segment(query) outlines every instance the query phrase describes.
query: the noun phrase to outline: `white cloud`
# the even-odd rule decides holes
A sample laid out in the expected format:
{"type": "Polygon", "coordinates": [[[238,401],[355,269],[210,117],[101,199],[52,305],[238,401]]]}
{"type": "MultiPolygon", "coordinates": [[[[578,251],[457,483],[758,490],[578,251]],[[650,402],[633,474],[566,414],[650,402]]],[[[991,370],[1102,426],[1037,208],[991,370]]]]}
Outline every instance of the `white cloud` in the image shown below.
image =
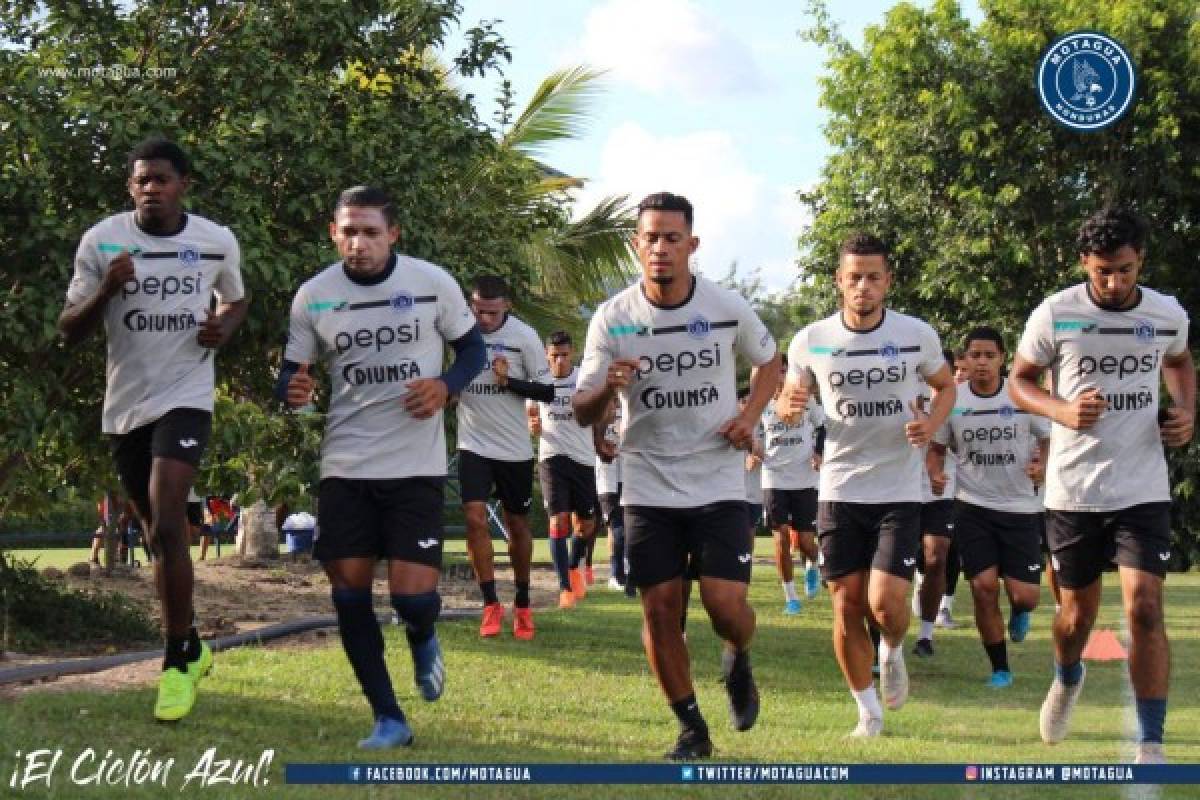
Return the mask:
{"type": "Polygon", "coordinates": [[[597,174],[577,196],[576,212],[590,208],[602,195],[627,194],[633,203],[650,192],[669,191],[688,197],[695,209],[695,231],[702,241],[694,262],[699,271],[714,279],[724,276],[734,260],[743,275],[759,269],[768,289],[785,288],[798,273],[792,263],[796,249],[795,240],[805,222],[793,189],[770,184],[766,177],[749,169],[733,135],[724,131],[701,131],[678,135],[657,136],[631,121],[616,126],[602,148],[597,174]]]}
{"type": "Polygon", "coordinates": [[[690,0],[610,0],[588,14],[578,52],[591,65],[609,70],[613,78],[655,94],[681,93],[695,100],[720,95],[741,95],[764,88],[766,80],[749,47],[724,27],[719,19],[690,0]]]}

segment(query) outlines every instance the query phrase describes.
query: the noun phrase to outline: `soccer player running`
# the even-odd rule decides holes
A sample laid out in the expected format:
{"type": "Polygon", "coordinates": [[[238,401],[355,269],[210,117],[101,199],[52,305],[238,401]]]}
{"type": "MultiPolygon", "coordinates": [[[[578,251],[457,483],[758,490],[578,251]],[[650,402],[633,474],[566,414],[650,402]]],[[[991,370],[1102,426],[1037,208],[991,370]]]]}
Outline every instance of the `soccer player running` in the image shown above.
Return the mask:
{"type": "Polygon", "coordinates": [[[952,410],[955,395],[954,382],[935,331],[923,321],[885,308],[886,295],[894,279],[885,244],[874,236],[858,232],[842,244],[835,281],[842,298],[842,310],[799,331],[789,348],[789,376],[776,405],[782,419],[798,419],[807,407],[815,375],[826,417],[826,434],[820,478],[817,524],[822,573],[830,588],[834,613],[833,648],[859,710],[859,721],[851,736],[877,736],[883,729],[883,714],[872,678],[872,648],[867,621],[872,616],[883,634],[879,647],[881,688],[887,708],[900,709],[908,696],[908,677],[903,658],[903,642],[909,620],[907,594],[915,567],[920,539],[921,472],[924,468],[924,448],[952,410]],[[934,392],[928,415],[916,403],[923,379],[934,392]]]}
{"type": "Polygon", "coordinates": [[[1012,407],[1002,374],[1007,354],[1001,334],[992,327],[980,326],[969,332],[964,343],[970,378],[959,390],[952,416],[937,434],[930,448],[929,471],[936,486],[945,482],[946,449],[953,450],[958,474],[953,504],[954,532],[974,601],[976,624],[993,671],[987,685],[997,689],[1011,686],[1013,679],[1007,656],[1004,625],[999,603],[1001,578],[1012,608],[1007,631],[1013,642],[1023,642],[1029,630],[1031,613],[1039,601],[1041,565],[1041,503],[1035,484],[1042,480],[1050,432],[1048,419],[1012,407]],[[1042,458],[1030,458],[1037,449],[1042,458]]]}
{"type": "Polygon", "coordinates": [[[1146,225],[1137,215],[1125,209],[1105,208],[1086,220],[1078,231],[1077,246],[1086,281],[1048,297],[1030,316],[1019,345],[1009,389],[1016,404],[1053,422],[1046,478],[1047,538],[1060,588],[1062,608],[1054,620],[1055,677],[1040,711],[1040,734],[1046,743],[1056,743],[1067,737],[1071,714],[1086,677],[1081,655],[1096,617],[1101,594],[1101,574],[1115,559],[1131,638],[1129,665],[1140,729],[1137,763],[1159,763],[1165,760],[1162,743],[1168,693],[1169,651],[1163,616],[1163,583],[1171,551],[1170,492],[1163,446],[1183,447],[1192,439],[1195,408],[1195,370],[1187,345],[1189,317],[1175,298],[1137,284],[1146,251],[1146,225]],[[1165,381],[1174,406],[1159,411],[1160,380],[1165,381]],[[1049,392],[1038,381],[1047,368],[1054,378],[1049,392]]]}
{"type": "MultiPolygon", "coordinates": [[[[922,469],[921,545],[913,597],[913,613],[919,618],[919,632],[912,654],[918,657],[926,658],[934,656],[933,639],[935,623],[941,608],[950,569],[949,555],[954,534],[953,512],[955,488],[955,462],[951,460],[940,473],[940,480],[934,486],[929,469],[922,469]]],[[[948,366],[957,372],[952,351],[944,350],[943,355],[948,366]]],[[[930,399],[924,389],[918,397],[918,404],[924,409],[930,399]]]]}
{"type": "Polygon", "coordinates": [[[815,398],[810,398],[804,413],[791,423],[781,419],[772,403],[765,409],[762,420],[764,435],[762,477],[763,491],[768,523],[773,532],[776,564],[785,595],[784,615],[795,615],[801,613],[802,606],[794,582],[792,543],[796,542],[808,561],[805,577],[805,594],[810,599],[815,597],[821,585],[816,565],[819,559],[815,538],[818,473],[815,465],[819,450],[818,439],[824,437],[824,413],[815,398]]]}
{"type": "Polygon", "coordinates": [[[549,541],[552,560],[560,585],[559,608],[568,609],[586,597],[586,581],[581,569],[589,540],[595,536],[595,516],[598,503],[594,462],[596,458],[591,430],[577,425],[571,399],[575,393],[578,371],[573,362],[573,341],[566,331],[557,331],[548,338],[546,350],[555,396],[551,403],[528,401],[530,431],[539,438],[538,475],[549,520],[549,541]],[[567,540],[571,542],[569,554],[567,540]]]}
{"type": "Polygon", "coordinates": [[[161,721],[181,720],[194,707],[197,684],[212,666],[212,654],[193,626],[193,575],[187,507],[188,496],[211,431],[214,384],[213,350],[226,344],[244,318],[248,307],[240,271],[240,250],[231,230],[182,208],[192,178],[189,160],[183,149],[169,140],[155,138],[142,141],[128,156],[128,188],[135,210],[110,216],[89,229],[81,239],[58,327],[73,348],[103,322],[107,343],[107,378],[101,429],[110,436],[118,475],[148,537],[167,641],[154,714],[161,721]]]}
{"type": "Polygon", "coordinates": [[[514,576],[513,637],[531,640],[535,632],[529,592],[532,540],[528,518],[532,497],[534,455],[527,425],[525,401],[553,402],[554,386],[546,382],[549,368],[540,337],[532,328],[511,314],[508,284],[499,276],[485,275],[475,279],[469,302],[490,355],[490,363],[460,394],[457,407],[459,476],[466,526],[468,551],[484,602],[480,630],[482,637],[496,637],[501,631],[505,611],[496,592],[493,549],[486,505],[494,490],[502,505],[503,520],[508,536],[508,551],[514,576]]]}
{"type": "Polygon", "coordinates": [[[424,701],[436,701],[444,691],[445,667],[435,628],[441,606],[438,585],[442,558],[444,490],[447,467],[442,411],[449,395],[461,390],[484,366],[484,346],[459,285],[442,267],[392,252],[400,234],[393,205],[384,191],[363,185],[345,190],[339,197],[329,231],[342,258],[300,286],[292,304],[289,335],[276,393],[293,409],[310,405],[316,386],[313,364],[321,360],[330,378],[328,411],[322,446],[318,509],[319,536],[313,550],[329,577],[342,645],[375,717],[373,732],[358,745],[365,750],[410,745],[414,734],[397,702],[384,657],[384,641],[371,600],[376,563],[386,558],[390,603],[403,623],[414,666],[414,680],[424,701]],[[443,372],[445,345],[454,348],[454,363],[443,372]]]}
{"type": "Polygon", "coordinates": [[[689,657],[680,623],[683,601],[682,582],[690,555],[699,557],[701,599],[724,646],[722,668],[735,729],[749,730],[758,716],[759,700],[751,669],[749,649],[756,620],[748,601],[754,545],[746,517],[743,451],[751,446],[755,427],[779,379],[779,360],[773,339],[745,298],[689,271],[689,259],[700,243],[692,230],[694,210],[686,198],[666,192],[649,195],[640,202],[634,245],[642,270],[642,279],[601,305],[591,320],[574,403],[580,425],[599,421],[615,394],[621,401],[624,427],[621,452],[630,582],[640,589],[644,620],[643,639],[649,662],[682,728],[668,759],[708,758],[713,751],[707,724],[698,707],[690,674],[689,657]],[[736,412],[736,360],[739,355],[752,363],[751,392],[743,412],[736,412]]]}

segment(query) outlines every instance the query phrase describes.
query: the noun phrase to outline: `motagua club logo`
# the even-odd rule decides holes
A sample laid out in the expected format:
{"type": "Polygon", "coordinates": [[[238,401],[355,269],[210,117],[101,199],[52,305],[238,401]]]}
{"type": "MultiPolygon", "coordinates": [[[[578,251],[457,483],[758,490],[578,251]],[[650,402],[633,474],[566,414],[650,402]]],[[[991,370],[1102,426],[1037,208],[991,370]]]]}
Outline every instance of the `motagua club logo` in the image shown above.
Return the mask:
{"type": "Polygon", "coordinates": [[[1086,132],[1104,129],[1118,121],[1133,105],[1136,92],[1136,68],[1126,49],[1109,35],[1092,31],[1075,31],[1058,39],[1045,51],[1040,60],[1036,80],[1041,103],[1046,112],[1060,124],[1073,130],[1086,132]]]}

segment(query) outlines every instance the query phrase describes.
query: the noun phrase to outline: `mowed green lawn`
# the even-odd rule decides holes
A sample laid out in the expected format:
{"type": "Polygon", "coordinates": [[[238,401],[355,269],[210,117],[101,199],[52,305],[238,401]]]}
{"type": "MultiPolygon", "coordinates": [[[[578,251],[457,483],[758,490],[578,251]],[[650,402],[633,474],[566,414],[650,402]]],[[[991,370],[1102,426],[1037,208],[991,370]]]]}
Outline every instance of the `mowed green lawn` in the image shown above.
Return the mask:
{"type": "MultiPolygon", "coordinates": [[[[441,624],[449,674],[447,694],[437,704],[425,704],[415,695],[406,647],[398,628],[387,629],[389,660],[399,695],[417,734],[415,747],[364,759],[353,743],[370,728],[367,709],[339,646],[313,650],[245,648],[220,654],[193,716],[172,727],[152,722],[153,688],[106,693],[36,693],[0,703],[0,796],[112,797],[165,795],[161,788],[75,786],[69,779],[71,761],[89,746],[127,758],[137,749],[152,749],[151,758],[177,759],[168,779],[168,793],[176,793],[205,748],[218,747],[218,756],[256,763],[264,749],[275,749],[267,786],[198,788],[195,780],[185,793],[222,797],[561,797],[570,793],[593,797],[691,796],[717,792],[756,797],[945,798],[1126,797],[1131,789],[1111,786],[1015,786],[705,787],[514,787],[510,786],[322,787],[283,786],[283,765],[288,762],[655,762],[673,740],[676,725],[643,659],[638,605],[598,585],[573,612],[540,612],[536,641],[480,640],[474,621],[441,624]],[[42,782],[19,793],[8,788],[18,751],[62,748],[64,756],[48,791],[42,782]]],[[[904,710],[887,714],[885,736],[868,742],[843,739],[855,723],[855,709],[831,654],[829,596],[823,593],[796,618],[785,618],[773,568],[759,566],[751,592],[760,625],[753,657],[764,709],[754,730],[739,735],[729,725],[718,665],[718,645],[695,598],[688,628],[698,698],[711,726],[719,762],[1104,763],[1129,759],[1132,717],[1126,706],[1124,663],[1093,663],[1069,741],[1050,749],[1037,739],[1037,711],[1050,677],[1050,603],[1037,611],[1030,639],[1010,649],[1016,684],[1000,692],[986,688],[987,663],[973,628],[937,632],[935,660],[908,659],[913,695],[904,710]]],[[[1168,619],[1175,665],[1168,725],[1168,753],[1174,762],[1200,762],[1200,674],[1190,667],[1200,659],[1200,574],[1169,576],[1168,619]]],[[[1099,624],[1120,631],[1119,596],[1110,577],[1099,624]]],[[[1196,787],[1165,787],[1160,797],[1196,797],[1196,787]]],[[[971,605],[963,585],[955,614],[966,621],[971,605]]],[[[770,540],[759,539],[759,555],[766,555],[770,540]]]]}

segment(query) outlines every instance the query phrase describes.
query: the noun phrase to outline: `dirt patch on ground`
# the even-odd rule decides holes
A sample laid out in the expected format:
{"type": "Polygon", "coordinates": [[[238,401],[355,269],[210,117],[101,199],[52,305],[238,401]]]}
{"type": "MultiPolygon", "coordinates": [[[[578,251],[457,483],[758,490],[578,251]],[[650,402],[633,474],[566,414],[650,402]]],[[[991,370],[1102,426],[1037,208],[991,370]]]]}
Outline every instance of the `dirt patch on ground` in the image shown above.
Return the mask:
{"type": "MultiPolygon", "coordinates": [[[[244,564],[234,556],[195,562],[195,606],[198,630],[203,638],[215,638],[253,630],[277,623],[333,614],[329,586],[320,565],[306,558],[244,564]]],[[[88,689],[113,690],[153,683],[161,668],[158,658],[102,671],[31,683],[0,685],[0,699],[33,691],[88,689]]],[[[107,577],[98,567],[85,577],[67,574],[63,579],[73,588],[118,592],[130,598],[157,622],[162,620],[152,569],[144,565],[138,568],[124,568],[107,577]]],[[[479,610],[479,591],[469,564],[455,564],[445,567],[439,587],[445,610],[479,610]]],[[[550,568],[534,566],[530,596],[535,607],[550,608],[557,602],[557,582],[550,568]]],[[[273,640],[265,646],[284,648],[306,648],[337,643],[336,629],[328,628],[273,640]]],[[[10,653],[0,661],[0,669],[79,656],[79,652],[30,655],[10,653]]],[[[389,614],[386,572],[381,564],[374,585],[376,607],[381,615],[389,614]]],[[[497,581],[502,601],[511,604],[512,572],[497,565],[497,581]]],[[[129,650],[154,649],[144,643],[129,650]]]]}

